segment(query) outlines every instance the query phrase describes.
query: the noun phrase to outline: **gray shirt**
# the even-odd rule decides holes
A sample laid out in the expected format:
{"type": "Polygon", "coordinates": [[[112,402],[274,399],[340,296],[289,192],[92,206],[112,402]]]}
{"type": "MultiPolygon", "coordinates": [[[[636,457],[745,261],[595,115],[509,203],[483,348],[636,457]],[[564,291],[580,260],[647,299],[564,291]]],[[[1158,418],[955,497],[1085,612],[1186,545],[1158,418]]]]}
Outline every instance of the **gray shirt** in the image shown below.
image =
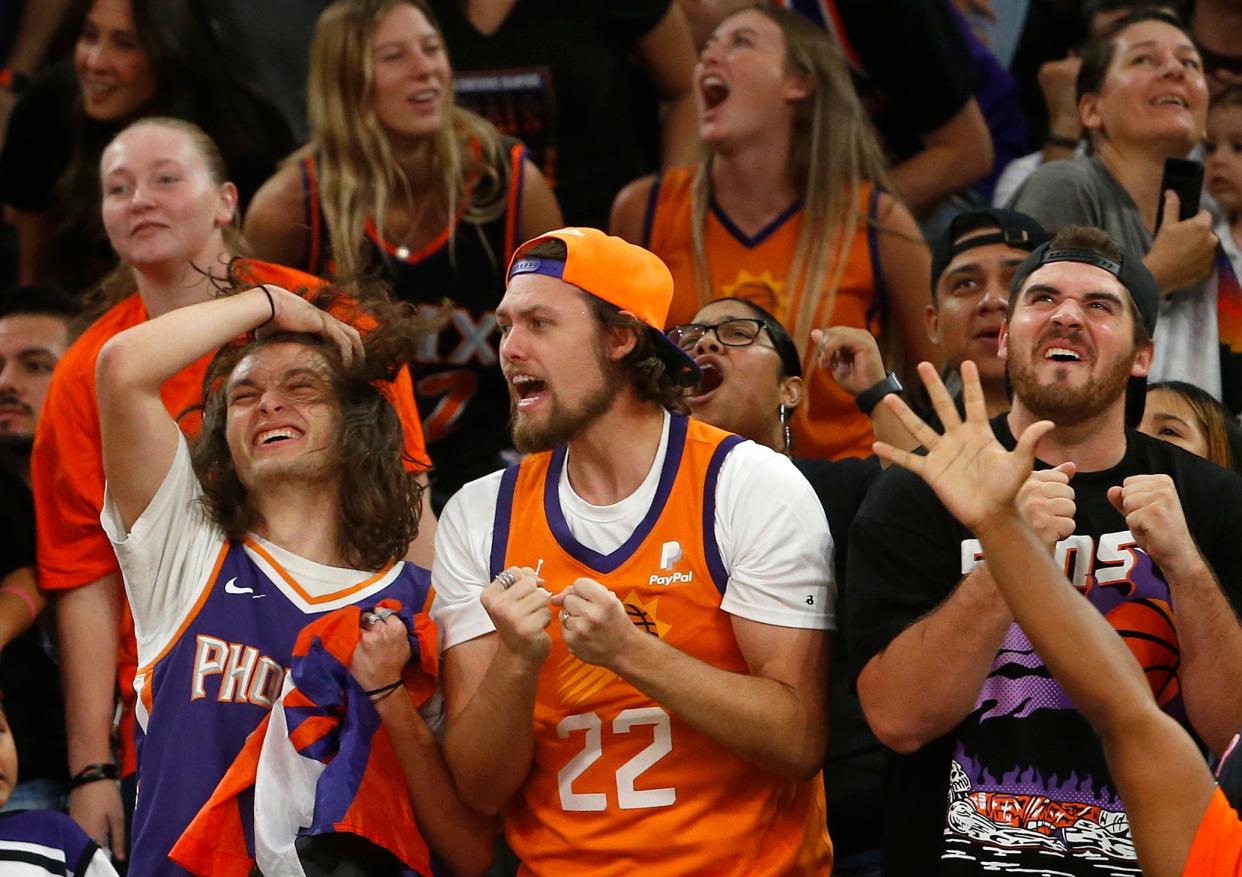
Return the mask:
{"type": "MultiPolygon", "coordinates": [[[[1086,225],[1101,228],[1113,236],[1126,252],[1146,256],[1154,240],[1131,196],[1111,174],[1097,156],[1084,156],[1042,164],[1016,193],[1010,207],[1030,215],[1053,233],[1068,225],[1086,225]]],[[[1149,377],[1154,381],[1181,380],[1196,384],[1220,399],[1222,389],[1216,299],[1217,277],[1215,269],[1206,281],[1161,298],[1155,337],[1155,355],[1149,377]]]]}

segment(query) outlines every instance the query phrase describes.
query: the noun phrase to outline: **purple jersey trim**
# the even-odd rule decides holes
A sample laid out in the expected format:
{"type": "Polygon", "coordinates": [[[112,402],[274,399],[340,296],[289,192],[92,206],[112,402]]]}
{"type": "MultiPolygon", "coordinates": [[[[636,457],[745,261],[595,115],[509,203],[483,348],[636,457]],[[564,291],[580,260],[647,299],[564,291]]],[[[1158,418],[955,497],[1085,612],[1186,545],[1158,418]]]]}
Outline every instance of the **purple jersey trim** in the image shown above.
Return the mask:
{"type": "Polygon", "coordinates": [[[490,576],[493,580],[503,570],[509,537],[513,498],[520,464],[514,463],[505,470],[498,495],[494,520],[491,550],[489,565],[490,576]]]}
{"type": "Polygon", "coordinates": [[[725,594],[728,578],[728,573],[721,557],[715,534],[716,487],[723,462],[730,451],[745,439],[734,435],[724,439],[715,450],[708,467],[704,481],[703,518],[703,545],[708,568],[714,584],[721,595],[725,594]]]}
{"type": "Polygon", "coordinates": [[[655,495],[647,513],[626,542],[609,554],[604,555],[579,543],[572,534],[559,504],[558,485],[568,449],[563,446],[554,451],[545,477],[544,494],[545,515],[551,532],[560,547],[576,560],[601,574],[610,574],[626,562],[648,537],[664,510],[682,459],[688,426],[688,418],[683,415],[671,415],[667,449],[655,495]]]}

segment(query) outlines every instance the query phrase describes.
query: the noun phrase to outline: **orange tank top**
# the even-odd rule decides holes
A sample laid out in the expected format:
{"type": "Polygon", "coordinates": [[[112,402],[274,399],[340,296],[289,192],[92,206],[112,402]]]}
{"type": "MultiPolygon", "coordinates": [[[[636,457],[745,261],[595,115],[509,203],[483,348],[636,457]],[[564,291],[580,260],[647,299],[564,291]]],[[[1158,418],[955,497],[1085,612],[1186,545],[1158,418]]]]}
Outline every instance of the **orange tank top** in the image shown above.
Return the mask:
{"type": "MultiPolygon", "coordinates": [[[[549,627],[553,647],[540,675],[535,707],[535,747],[532,771],[505,813],[507,835],[527,874],[540,875],[764,875],[821,875],[829,873],[832,855],[825,825],[821,778],[796,784],[745,762],[606,669],[583,663],[568,651],[556,622],[549,627]]],[[[674,415],[657,492],[648,513],[630,539],[605,556],[575,541],[559,504],[558,485],[565,462],[565,449],[533,455],[506,470],[499,493],[490,563],[496,573],[510,565],[538,566],[549,590],[559,591],[580,577],[590,577],[612,590],[623,601],[633,622],[645,632],[706,663],[736,673],[748,672],[732,632],[730,616],[719,608],[728,578],[714,537],[715,489],[721,463],[740,439],[702,423],[674,415]]]]}
{"type": "MultiPolygon", "coordinates": [[[[734,297],[752,301],[768,310],[791,331],[801,301],[788,275],[800,236],[803,212],[799,201],[754,236],[745,236],[713,202],[705,220],[704,243],[710,276],[710,299],[734,297]]],[[[700,306],[695,282],[691,193],[696,167],[672,170],[656,178],[647,208],[643,244],[667,264],[674,278],[675,290],[667,321],[669,326],[690,322],[700,306]]],[[[802,349],[806,399],[792,419],[793,449],[798,456],[826,459],[869,455],[874,438],[869,419],[857,409],[851,396],[802,349]]],[[[867,183],[860,191],[858,209],[861,218],[854,232],[831,312],[827,314],[827,295],[812,319],[811,327],[848,326],[879,332],[884,287],[876,252],[875,216],[879,190],[867,183]]]]}

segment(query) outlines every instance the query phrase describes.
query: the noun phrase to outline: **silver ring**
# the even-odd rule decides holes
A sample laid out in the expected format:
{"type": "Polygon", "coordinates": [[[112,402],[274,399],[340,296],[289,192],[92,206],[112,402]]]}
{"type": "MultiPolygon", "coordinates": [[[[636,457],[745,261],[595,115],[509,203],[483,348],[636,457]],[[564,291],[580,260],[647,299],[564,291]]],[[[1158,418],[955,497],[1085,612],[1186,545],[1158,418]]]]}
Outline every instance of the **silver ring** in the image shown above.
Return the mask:
{"type": "Polygon", "coordinates": [[[517,577],[511,568],[503,570],[496,578],[496,581],[505,589],[511,588],[516,581],[517,577]]]}
{"type": "Polygon", "coordinates": [[[382,608],[375,615],[375,622],[384,622],[387,618],[397,614],[394,610],[387,608],[382,608]]]}
{"type": "Polygon", "coordinates": [[[371,627],[379,620],[379,616],[372,612],[368,611],[364,611],[361,615],[360,620],[361,624],[369,629],[371,627]]]}

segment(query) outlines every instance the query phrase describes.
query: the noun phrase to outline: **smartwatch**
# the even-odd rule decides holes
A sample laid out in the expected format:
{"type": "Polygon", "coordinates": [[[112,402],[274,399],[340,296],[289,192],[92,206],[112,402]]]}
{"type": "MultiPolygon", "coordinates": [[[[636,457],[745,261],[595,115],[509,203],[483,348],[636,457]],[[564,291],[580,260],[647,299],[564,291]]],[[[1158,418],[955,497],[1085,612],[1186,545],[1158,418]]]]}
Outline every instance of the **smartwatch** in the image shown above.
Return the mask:
{"type": "Polygon", "coordinates": [[[870,416],[877,404],[886,396],[892,394],[901,394],[903,387],[895,373],[890,370],[886,372],[886,377],[857,395],[855,399],[855,405],[863,413],[870,416]]]}

